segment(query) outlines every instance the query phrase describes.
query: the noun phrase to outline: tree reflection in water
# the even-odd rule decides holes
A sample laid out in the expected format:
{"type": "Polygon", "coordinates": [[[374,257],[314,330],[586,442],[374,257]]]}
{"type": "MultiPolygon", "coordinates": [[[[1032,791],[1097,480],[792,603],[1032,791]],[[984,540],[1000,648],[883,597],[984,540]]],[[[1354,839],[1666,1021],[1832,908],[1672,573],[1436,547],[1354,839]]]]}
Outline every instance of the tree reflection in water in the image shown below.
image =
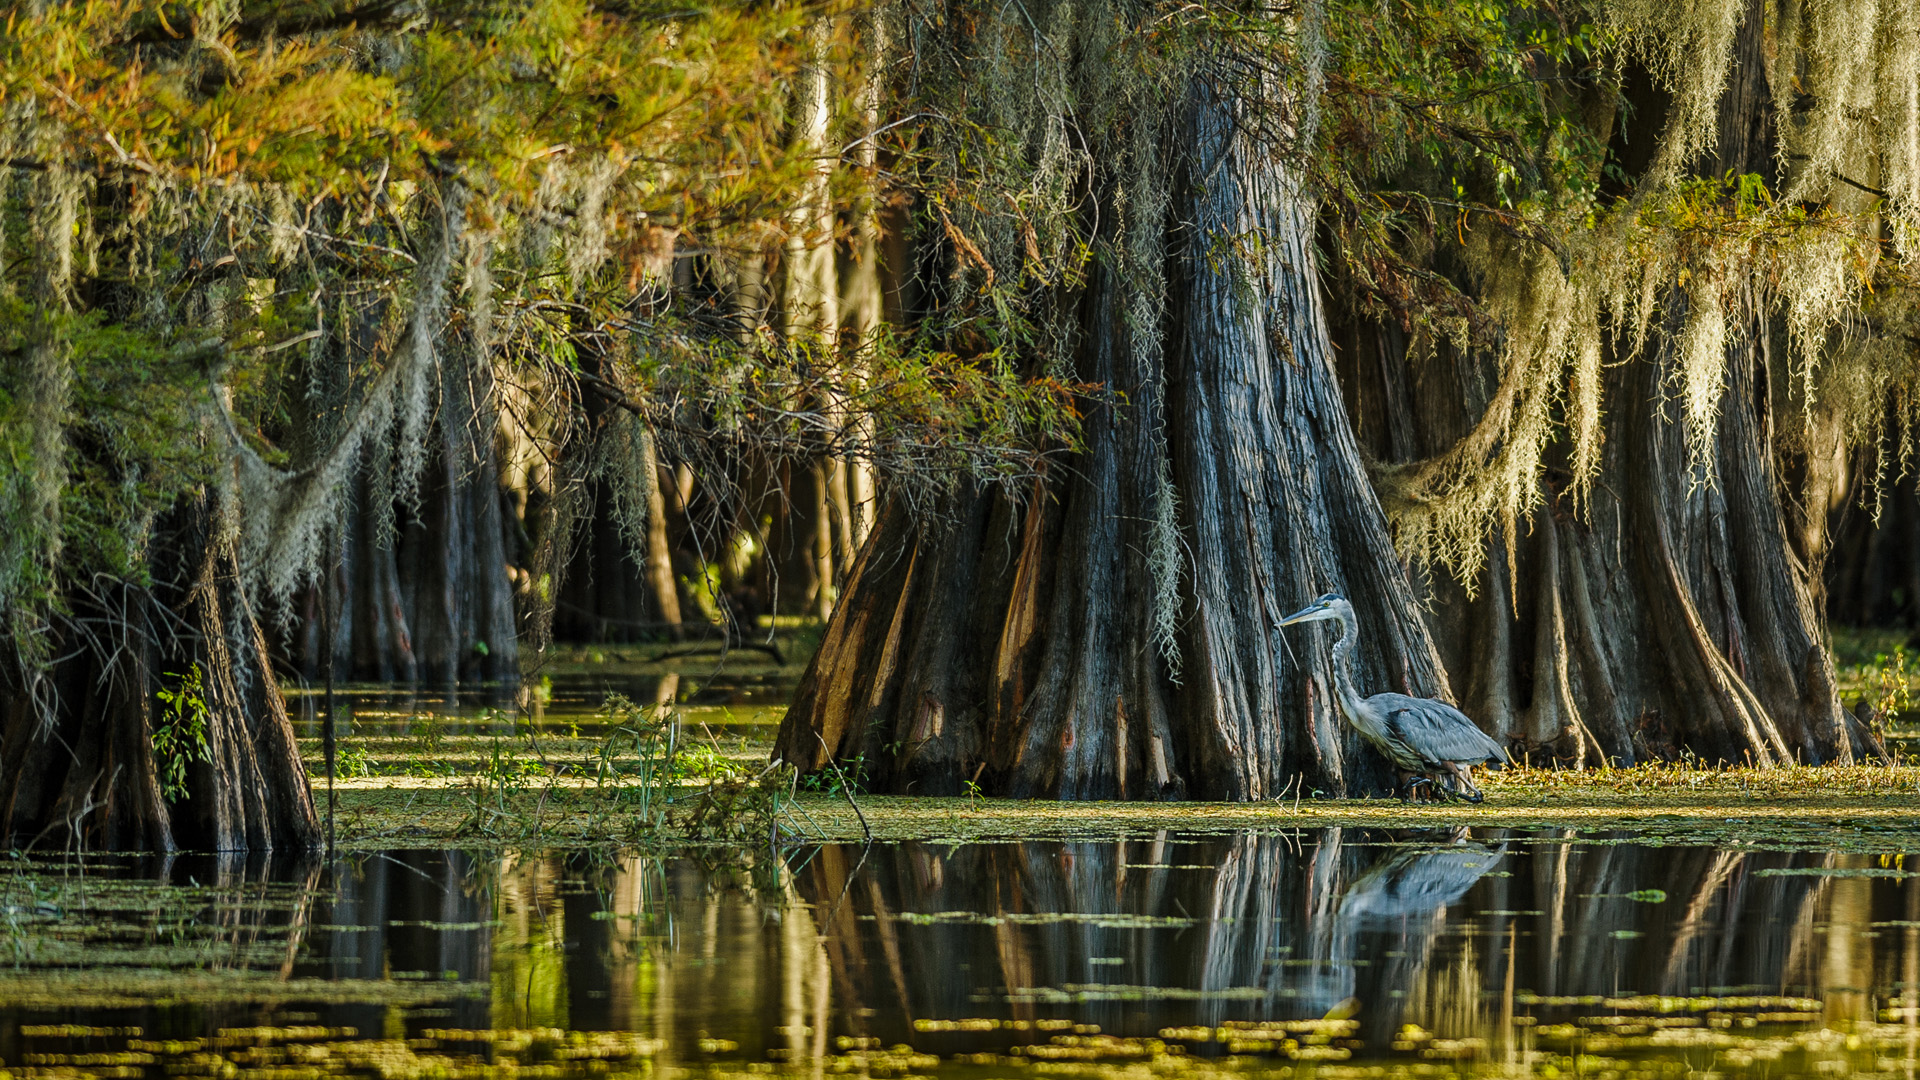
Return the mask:
{"type": "Polygon", "coordinates": [[[1896,881],[1766,873],[1839,867],[1838,856],[1642,846],[1621,838],[1529,833],[1402,833],[1328,829],[1185,839],[1167,835],[1115,844],[1030,843],[950,848],[913,844],[873,852],[855,879],[845,853],[816,855],[796,876],[796,892],[816,910],[840,1007],[830,1019],[836,1030],[947,1051],[980,1044],[978,1037],[914,1038],[914,1020],[967,1017],[1025,1020],[1060,1017],[1135,1036],[1183,1025],[1315,1017],[1335,1008],[1356,1008],[1367,1045],[1382,1048],[1404,1022],[1456,1038],[1487,1037],[1513,1012],[1513,996],[1819,992],[1828,987],[1891,987],[1893,970],[1865,932],[1876,903],[1906,905],[1896,881]]]}
{"type": "MultiPolygon", "coordinates": [[[[245,956],[250,989],[216,1009],[178,1003],[139,1010],[141,1025],[178,1031],[299,1021],[353,1029],[363,1038],[415,1039],[442,1028],[634,1031],[664,1040],[655,1064],[723,1059],[816,1061],[850,1046],[907,1044],[932,1054],[1007,1050],[1072,1031],[1151,1037],[1164,1030],[1353,1015],[1363,1056],[1388,1053],[1405,1025],[1499,1051],[1526,1025],[1595,1011],[1538,999],[1633,995],[1811,995],[1825,1005],[1807,1024],[1915,1015],[1920,971],[1920,886],[1874,856],[1653,845],[1631,835],[1576,835],[1569,831],[1392,831],[1331,828],[1198,836],[1164,833],[1116,842],[829,845],[743,855],[408,852],[362,854],[279,872],[126,865],[114,894],[138,909],[138,879],[216,881],[215,892],[175,891],[210,944],[200,957],[245,956]],[[308,1002],[297,993],[247,995],[274,981],[332,980],[347,993],[308,1002]],[[356,999],[383,980],[408,993],[356,999]]],[[[57,923],[8,893],[14,947],[45,950],[0,975],[0,1058],[18,1059],[22,1024],[120,1022],[136,1013],[47,998],[45,977],[117,962],[99,941],[55,952],[57,923]]]]}

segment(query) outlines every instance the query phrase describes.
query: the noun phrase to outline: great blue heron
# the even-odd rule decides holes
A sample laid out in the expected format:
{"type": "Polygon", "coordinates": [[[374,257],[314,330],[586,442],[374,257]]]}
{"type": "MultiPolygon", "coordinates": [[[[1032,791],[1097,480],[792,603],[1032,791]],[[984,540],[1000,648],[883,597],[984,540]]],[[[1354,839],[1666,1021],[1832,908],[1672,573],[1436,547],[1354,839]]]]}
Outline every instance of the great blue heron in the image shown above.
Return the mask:
{"type": "Polygon", "coordinates": [[[1327,593],[1302,610],[1280,621],[1282,626],[1311,621],[1339,620],[1343,631],[1332,647],[1332,674],[1339,709],[1351,725],[1402,772],[1402,796],[1410,798],[1417,784],[1429,785],[1443,774],[1457,783],[1467,800],[1478,803],[1484,796],[1471,781],[1472,765],[1508,760],[1505,751],[1456,708],[1437,700],[1387,692],[1363,698],[1357,691],[1350,672],[1350,657],[1357,640],[1357,624],[1351,603],[1337,593],[1327,593]]]}

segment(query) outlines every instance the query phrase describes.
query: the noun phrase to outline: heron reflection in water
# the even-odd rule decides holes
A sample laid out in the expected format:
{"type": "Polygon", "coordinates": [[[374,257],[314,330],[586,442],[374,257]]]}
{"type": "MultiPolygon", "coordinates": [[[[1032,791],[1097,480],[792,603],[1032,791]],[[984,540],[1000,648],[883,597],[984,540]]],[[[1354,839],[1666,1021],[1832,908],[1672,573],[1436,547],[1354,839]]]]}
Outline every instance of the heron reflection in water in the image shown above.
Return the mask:
{"type": "Polygon", "coordinates": [[[1505,844],[1494,849],[1470,840],[1465,829],[1456,830],[1453,842],[1446,847],[1417,847],[1397,849],[1357,877],[1342,896],[1338,919],[1359,922],[1431,914],[1460,900],[1473,885],[1494,868],[1505,854],[1505,844]]]}
{"type": "Polygon", "coordinates": [[[1357,624],[1351,603],[1337,593],[1327,593],[1302,610],[1282,620],[1280,626],[1313,621],[1338,620],[1343,631],[1332,647],[1332,676],[1340,711],[1361,736],[1392,762],[1400,772],[1399,794],[1409,800],[1417,790],[1435,791],[1435,779],[1447,785],[1447,794],[1460,793],[1470,802],[1478,803],[1485,797],[1470,779],[1473,765],[1508,761],[1505,751],[1458,709],[1439,700],[1387,692],[1362,698],[1349,671],[1351,654],[1357,643],[1357,624]]]}
{"type": "Polygon", "coordinates": [[[1444,845],[1397,846],[1357,875],[1345,889],[1318,951],[1324,959],[1301,994],[1315,1012],[1338,1007],[1337,1003],[1353,998],[1360,1007],[1371,1038],[1386,1038],[1399,1024],[1400,1012],[1388,991],[1410,989],[1425,966],[1446,909],[1461,900],[1478,881],[1498,866],[1506,854],[1506,844],[1494,848],[1472,840],[1465,828],[1455,828],[1444,845]],[[1358,983],[1363,959],[1368,965],[1369,994],[1358,983]],[[1370,934],[1373,947],[1362,951],[1362,934],[1370,934]]]}

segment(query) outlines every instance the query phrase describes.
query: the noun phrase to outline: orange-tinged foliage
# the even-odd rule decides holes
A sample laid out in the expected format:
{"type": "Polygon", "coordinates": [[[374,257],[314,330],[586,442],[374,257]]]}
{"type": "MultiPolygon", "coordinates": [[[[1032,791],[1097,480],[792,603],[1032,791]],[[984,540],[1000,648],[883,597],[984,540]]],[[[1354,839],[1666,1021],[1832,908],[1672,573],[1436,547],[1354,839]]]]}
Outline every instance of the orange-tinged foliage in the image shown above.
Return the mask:
{"type": "Polygon", "coordinates": [[[727,469],[749,456],[801,459],[858,452],[929,485],[1023,471],[1072,434],[1072,386],[1026,380],[1009,352],[865,327],[858,347],[786,341],[769,325],[759,283],[777,274],[785,250],[833,245],[856,199],[873,205],[878,168],[840,150],[871,122],[855,93],[838,92],[808,139],[795,136],[800,72],[829,70],[841,92],[864,84],[856,21],[810,0],[692,7],[655,0],[224,0],[220,3],[90,0],[52,5],[0,0],[0,247],[0,313],[26,313],[0,348],[34,363],[0,368],[0,516],[40,522],[0,540],[0,615],[50,609],[63,575],[138,575],[146,528],[175,498],[235,470],[249,569],[278,601],[306,582],[345,480],[369,461],[392,464],[394,498],[407,501],[451,385],[505,387],[493,401],[462,403],[554,456],[591,453],[589,433],[574,443],[576,405],[611,402],[659,434],[661,456],[727,469]],[[125,375],[115,411],[67,388],[104,366],[125,375]]]}
{"type": "Polygon", "coordinates": [[[787,76],[797,63],[800,5],[709,11],[599,7],[576,0],[546,0],[514,6],[432,5],[402,25],[390,4],[350,7],[250,4],[224,22],[209,8],[154,4],[145,0],[90,0],[84,4],[11,7],[0,51],[0,103],[31,106],[48,125],[32,162],[101,174],[130,172],[187,184],[275,184],[302,198],[365,192],[375,175],[393,183],[451,176],[510,203],[535,193],[552,161],[606,153],[640,183],[627,188],[643,211],[688,219],[776,204],[809,163],[793,159],[782,134],[787,76]]]}

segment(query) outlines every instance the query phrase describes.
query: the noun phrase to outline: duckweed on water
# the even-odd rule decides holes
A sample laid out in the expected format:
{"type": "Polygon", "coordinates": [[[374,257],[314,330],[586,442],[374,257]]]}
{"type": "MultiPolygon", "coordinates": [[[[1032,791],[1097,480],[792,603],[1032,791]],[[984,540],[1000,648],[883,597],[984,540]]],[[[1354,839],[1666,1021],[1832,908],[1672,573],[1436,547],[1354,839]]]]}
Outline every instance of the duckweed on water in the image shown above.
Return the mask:
{"type": "MultiPolygon", "coordinates": [[[[15,1009],[115,1009],[189,1003],[199,1006],[299,1002],[417,1006],[475,995],[484,988],[388,974],[383,978],[325,978],[291,977],[311,934],[357,932],[361,927],[311,922],[321,867],[312,861],[280,867],[282,878],[271,881],[269,867],[221,859],[84,859],[70,862],[13,858],[0,873],[0,1007],[15,1009]],[[152,874],[186,880],[153,880],[152,874]]],[[[48,1036],[55,1029],[29,1025],[22,1033],[48,1036]]]]}
{"type": "Polygon", "coordinates": [[[352,1028],[309,1026],[220,1028],[211,1038],[154,1038],[138,1027],[26,1026],[19,1033],[32,1049],[0,1067],[0,1080],[129,1079],[158,1075],[303,1080],[332,1076],[376,1076],[383,1080],[647,1077],[706,1080],[847,1076],[902,1080],[916,1076],[1074,1078],[1101,1080],[1563,1080],[1669,1080],[1704,1077],[1786,1080],[1797,1077],[1905,1078],[1915,1067],[1913,1026],[1866,1021],[1799,1031],[1768,1030],[1726,999],[1698,1015],[1682,1017],[1594,1016],[1570,1023],[1536,1024],[1524,1016],[1490,1037],[1448,1039],[1410,1023],[1396,1031],[1389,1054],[1367,1053],[1351,1020],[1252,1022],[1162,1029],[1155,1038],[1103,1035],[1096,1025],[983,1018],[916,1023],[920,1034],[1012,1035],[1016,1041],[1000,1049],[939,1055],[870,1038],[837,1037],[830,1052],[789,1061],[759,1062],[720,1058],[736,1049],[729,1040],[707,1039],[693,1058],[676,1058],[663,1041],[627,1032],[430,1028],[407,1038],[363,1038],[352,1028]]]}
{"type": "MultiPolygon", "coordinates": [[[[1335,800],[1259,803],[1059,803],[994,799],[863,796],[858,800],[876,840],[949,844],[1036,839],[1112,840],[1171,831],[1206,833],[1336,826],[1391,828],[1556,826],[1581,830],[1631,829],[1634,843],[1719,846],[1757,850],[1920,851],[1920,795],[1781,795],[1762,802],[1730,802],[1717,797],[1658,792],[1629,798],[1611,796],[1549,797],[1525,787],[1490,788],[1486,804],[1404,805],[1392,800],[1335,800]]],[[[349,850],[433,847],[472,841],[628,846],[641,841],[677,843],[687,839],[675,823],[657,833],[636,834],[632,817],[580,785],[553,781],[506,794],[492,839],[463,831],[473,806],[458,787],[389,779],[344,784],[339,793],[341,843],[349,850]]],[[[784,843],[861,841],[862,823],[843,798],[803,792],[780,804],[775,822],[784,843]]],[[[1209,869],[1201,863],[1137,869],[1192,873],[1209,869]]],[[[763,846],[768,833],[762,828],[743,838],[763,846]]]]}
{"type": "Polygon", "coordinates": [[[286,979],[272,973],[237,971],[196,972],[160,969],[129,969],[108,971],[19,974],[0,969],[0,1006],[25,1009],[121,1009],[181,1005],[210,1006],[214,1005],[353,1004],[410,1007],[483,996],[486,988],[470,984],[378,979],[286,979]]]}
{"type": "Polygon", "coordinates": [[[1107,929],[1177,928],[1199,925],[1198,919],[1134,914],[1054,912],[1032,913],[1015,912],[985,913],[961,911],[931,913],[902,912],[894,916],[900,922],[918,925],[932,925],[942,923],[968,923],[987,926],[1022,925],[1083,924],[1091,927],[1107,929]]]}
{"type": "Polygon", "coordinates": [[[1756,876],[1798,876],[1821,877],[1884,878],[1901,879],[1920,877],[1920,873],[1904,871],[1899,869],[1882,867],[1839,868],[1823,867],[1798,867],[1794,868],[1769,868],[1756,871],[1756,876]]]}

